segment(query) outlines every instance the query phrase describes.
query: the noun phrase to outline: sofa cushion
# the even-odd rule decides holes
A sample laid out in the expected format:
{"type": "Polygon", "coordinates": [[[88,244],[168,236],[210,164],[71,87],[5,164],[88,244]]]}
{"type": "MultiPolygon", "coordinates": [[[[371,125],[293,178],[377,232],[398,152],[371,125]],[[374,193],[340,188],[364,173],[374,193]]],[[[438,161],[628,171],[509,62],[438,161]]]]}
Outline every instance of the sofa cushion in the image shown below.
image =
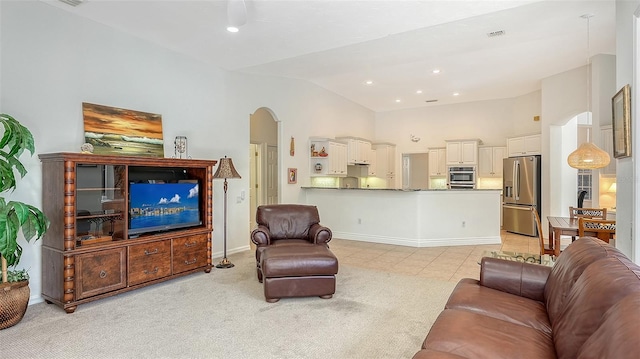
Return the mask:
{"type": "Polygon", "coordinates": [[[423,343],[422,348],[434,351],[441,351],[467,358],[489,358],[496,359],[503,358],[507,359],[520,358],[555,358],[555,353],[551,336],[547,333],[522,325],[513,323],[470,311],[454,309],[445,309],[436,320],[423,343]]]}
{"type": "Polygon", "coordinates": [[[450,353],[428,349],[422,349],[416,353],[411,359],[465,359],[465,357],[460,356],[450,353]]]}
{"type": "Polygon", "coordinates": [[[627,259],[615,256],[597,260],[587,267],[575,283],[567,296],[565,309],[552,323],[554,341],[558,358],[575,358],[583,344],[596,332],[606,313],[617,303],[632,293],[640,293],[640,275],[633,270],[638,268],[627,259]]]}
{"type": "Polygon", "coordinates": [[[637,320],[640,318],[640,293],[634,293],[629,295],[609,309],[605,314],[603,319],[598,328],[587,340],[578,353],[577,359],[585,359],[618,358],[638,357],[640,351],[640,340],[638,340],[640,325],[637,320]]]}
{"type": "Polygon", "coordinates": [[[455,309],[466,310],[489,316],[498,319],[504,320],[512,323],[526,326],[549,333],[551,333],[551,326],[549,321],[544,303],[497,290],[481,286],[477,280],[467,278],[460,280],[451,295],[445,307],[448,309],[455,309]]]}
{"type": "Polygon", "coordinates": [[[622,255],[618,250],[602,241],[591,237],[582,237],[574,242],[566,248],[558,258],[550,274],[546,285],[544,291],[545,302],[550,322],[553,324],[556,318],[564,311],[566,303],[566,298],[574,284],[586,268],[599,259],[604,258],[610,255],[622,255]]]}

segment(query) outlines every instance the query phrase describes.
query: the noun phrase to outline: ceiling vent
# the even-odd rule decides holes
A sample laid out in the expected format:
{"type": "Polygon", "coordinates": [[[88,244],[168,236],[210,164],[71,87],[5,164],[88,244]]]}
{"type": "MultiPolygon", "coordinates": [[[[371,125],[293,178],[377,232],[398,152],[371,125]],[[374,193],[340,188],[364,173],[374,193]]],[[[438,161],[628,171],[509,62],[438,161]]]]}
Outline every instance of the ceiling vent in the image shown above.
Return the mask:
{"type": "Polygon", "coordinates": [[[439,101],[436,99],[433,99],[429,100],[425,100],[426,103],[433,103],[439,101]]]}
{"type": "Polygon", "coordinates": [[[487,36],[490,37],[495,37],[505,35],[505,31],[503,30],[497,30],[499,31],[494,31],[487,33],[487,36]]]}
{"type": "Polygon", "coordinates": [[[85,0],[59,0],[59,1],[64,3],[75,7],[85,2],[85,0]]]}

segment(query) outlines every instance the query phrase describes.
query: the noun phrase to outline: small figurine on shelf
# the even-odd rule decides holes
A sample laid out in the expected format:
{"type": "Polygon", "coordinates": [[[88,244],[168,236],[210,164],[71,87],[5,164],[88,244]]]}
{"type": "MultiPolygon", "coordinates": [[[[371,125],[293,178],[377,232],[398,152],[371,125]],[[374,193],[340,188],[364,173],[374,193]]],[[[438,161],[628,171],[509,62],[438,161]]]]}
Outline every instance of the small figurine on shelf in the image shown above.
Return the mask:
{"type": "Polygon", "coordinates": [[[321,157],[325,157],[329,155],[326,152],[325,147],[322,147],[321,151],[319,152],[319,156],[321,157]]]}
{"type": "Polygon", "coordinates": [[[93,145],[89,143],[85,143],[81,145],[81,152],[84,153],[89,154],[93,153],[94,149],[93,145]]]}

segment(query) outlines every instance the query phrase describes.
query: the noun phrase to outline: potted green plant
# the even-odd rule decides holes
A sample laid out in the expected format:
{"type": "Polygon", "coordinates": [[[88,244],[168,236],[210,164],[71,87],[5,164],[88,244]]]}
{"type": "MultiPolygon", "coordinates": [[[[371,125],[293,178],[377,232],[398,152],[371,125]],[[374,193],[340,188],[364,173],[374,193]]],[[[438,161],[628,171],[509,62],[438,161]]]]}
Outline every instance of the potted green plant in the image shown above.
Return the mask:
{"type": "MultiPolygon", "coordinates": [[[[49,227],[49,220],[37,207],[17,201],[7,201],[4,196],[0,196],[0,256],[2,275],[2,283],[0,283],[0,330],[16,324],[22,319],[27,307],[30,293],[28,283],[28,274],[26,270],[9,270],[8,267],[15,267],[19,262],[22,252],[22,248],[18,243],[18,233],[21,232],[27,242],[41,238],[49,227]]],[[[1,131],[0,146],[0,194],[16,189],[16,171],[22,179],[27,172],[19,158],[26,149],[33,155],[35,151],[34,141],[31,132],[10,115],[0,114],[1,131]]]]}

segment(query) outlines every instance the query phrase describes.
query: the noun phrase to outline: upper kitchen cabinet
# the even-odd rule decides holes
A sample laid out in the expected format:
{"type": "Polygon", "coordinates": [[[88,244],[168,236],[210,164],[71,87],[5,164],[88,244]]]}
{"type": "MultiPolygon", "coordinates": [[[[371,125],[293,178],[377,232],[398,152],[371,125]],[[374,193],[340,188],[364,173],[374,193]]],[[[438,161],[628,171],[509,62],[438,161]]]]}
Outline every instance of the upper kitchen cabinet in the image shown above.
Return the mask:
{"type": "Polygon", "coordinates": [[[323,176],[341,177],[347,175],[347,144],[333,140],[320,138],[312,138],[310,141],[310,146],[311,150],[310,155],[310,176],[314,177],[323,176]]]}
{"type": "Polygon", "coordinates": [[[503,160],[507,155],[507,148],[503,146],[498,147],[478,147],[479,158],[478,173],[479,177],[496,177],[501,178],[503,174],[503,160]]]}
{"type": "Polygon", "coordinates": [[[368,172],[368,176],[377,176],[377,151],[373,149],[371,149],[369,155],[369,159],[368,172]]]}
{"type": "Polygon", "coordinates": [[[446,177],[447,173],[446,160],[446,148],[430,148],[429,151],[429,165],[428,163],[430,177],[446,177]]]}
{"type": "Polygon", "coordinates": [[[537,155],[541,154],[541,136],[539,133],[534,135],[523,136],[517,137],[509,138],[507,142],[508,150],[508,157],[531,155],[537,155]]]}
{"type": "Polygon", "coordinates": [[[477,165],[478,161],[478,150],[479,140],[454,140],[446,142],[446,162],[448,166],[465,165],[477,165]]]}
{"type": "Polygon", "coordinates": [[[613,155],[613,139],[612,126],[601,126],[601,132],[600,136],[601,148],[609,154],[610,158],[610,163],[605,167],[600,169],[600,174],[607,176],[616,176],[616,160],[613,155]]]}
{"type": "Polygon", "coordinates": [[[379,143],[372,145],[376,151],[376,157],[377,177],[384,178],[387,180],[387,188],[395,188],[395,168],[396,146],[392,144],[386,143],[379,143]]]}
{"type": "Polygon", "coordinates": [[[353,137],[338,137],[335,139],[347,143],[347,165],[368,165],[370,162],[370,154],[372,147],[371,142],[367,140],[353,137]]]}

